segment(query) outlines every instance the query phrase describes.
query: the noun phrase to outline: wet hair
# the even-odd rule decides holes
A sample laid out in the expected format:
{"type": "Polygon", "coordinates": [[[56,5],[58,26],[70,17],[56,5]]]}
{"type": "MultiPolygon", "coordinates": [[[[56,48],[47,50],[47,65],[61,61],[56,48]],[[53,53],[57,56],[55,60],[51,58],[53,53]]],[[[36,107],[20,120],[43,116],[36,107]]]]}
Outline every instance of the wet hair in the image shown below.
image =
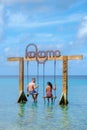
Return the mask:
{"type": "Polygon", "coordinates": [[[47,86],[48,84],[52,89],[52,83],[51,82],[47,82],[47,86]]]}
{"type": "Polygon", "coordinates": [[[34,81],[37,79],[33,78],[31,79],[34,81]]]}

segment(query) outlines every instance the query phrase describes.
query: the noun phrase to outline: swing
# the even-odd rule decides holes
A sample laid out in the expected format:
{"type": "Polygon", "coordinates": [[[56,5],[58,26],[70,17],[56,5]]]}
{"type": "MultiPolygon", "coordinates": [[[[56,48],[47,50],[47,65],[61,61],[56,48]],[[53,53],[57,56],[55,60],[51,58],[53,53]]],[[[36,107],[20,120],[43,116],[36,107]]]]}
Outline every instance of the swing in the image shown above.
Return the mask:
{"type": "MultiPolygon", "coordinates": [[[[54,98],[54,102],[57,97],[56,96],[56,89],[54,89],[54,95],[50,96],[51,97],[45,96],[44,95],[45,95],[44,92],[44,80],[45,76],[44,78],[45,72],[45,64],[43,64],[43,97],[45,101],[45,98],[47,98],[48,102],[50,98],[52,102],[54,98]]],[[[56,87],[56,60],[54,60],[54,83],[56,87]]]]}
{"type": "MultiPolygon", "coordinates": [[[[28,92],[27,95],[28,98],[30,94],[31,96],[32,94],[33,99],[36,99],[38,95],[38,88],[37,86],[37,91],[33,93],[32,92],[28,92]]],[[[29,67],[29,61],[27,61],[27,85],[29,82],[29,77],[28,73],[29,69],[28,71],[29,67]]],[[[39,81],[39,74],[38,76],[39,72],[39,63],[37,63],[37,81],[39,81]]]]}

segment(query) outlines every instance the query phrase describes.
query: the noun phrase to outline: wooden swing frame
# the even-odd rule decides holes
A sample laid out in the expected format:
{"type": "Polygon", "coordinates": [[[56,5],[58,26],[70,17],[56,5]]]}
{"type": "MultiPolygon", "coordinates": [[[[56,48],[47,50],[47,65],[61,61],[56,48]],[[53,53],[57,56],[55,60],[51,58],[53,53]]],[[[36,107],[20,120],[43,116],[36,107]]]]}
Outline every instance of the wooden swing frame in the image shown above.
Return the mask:
{"type": "MultiPolygon", "coordinates": [[[[62,60],[63,65],[62,78],[62,93],[61,97],[59,101],[59,105],[67,105],[68,103],[68,61],[71,60],[79,60],[83,59],[83,56],[81,55],[65,56],[63,56],[59,55],[61,56],[57,56],[53,55],[55,56],[46,56],[46,60],[62,60]]],[[[28,57],[24,56],[26,57],[10,57],[9,56],[8,61],[19,61],[19,94],[18,103],[22,102],[26,102],[27,100],[27,98],[24,92],[24,62],[27,61],[37,61],[37,57],[33,56],[34,57],[28,57]]],[[[44,57],[41,58],[39,55],[38,61],[43,60],[44,60],[44,57]]]]}

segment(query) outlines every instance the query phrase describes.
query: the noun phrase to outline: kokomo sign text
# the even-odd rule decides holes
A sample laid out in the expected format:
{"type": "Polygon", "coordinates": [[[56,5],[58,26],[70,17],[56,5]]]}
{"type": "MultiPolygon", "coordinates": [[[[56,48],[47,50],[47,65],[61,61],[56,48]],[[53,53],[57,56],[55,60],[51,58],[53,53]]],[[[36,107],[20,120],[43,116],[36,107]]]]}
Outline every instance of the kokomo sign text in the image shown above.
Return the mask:
{"type": "Polygon", "coordinates": [[[56,51],[51,50],[43,51],[38,51],[38,49],[36,45],[34,44],[28,44],[26,48],[25,57],[28,58],[36,58],[37,62],[40,63],[44,63],[48,58],[49,57],[59,57],[61,54],[59,50],[54,50],[56,51]],[[35,49],[35,51],[29,51],[30,47],[34,47],[35,49]],[[42,61],[41,59],[42,57],[42,61]]]}

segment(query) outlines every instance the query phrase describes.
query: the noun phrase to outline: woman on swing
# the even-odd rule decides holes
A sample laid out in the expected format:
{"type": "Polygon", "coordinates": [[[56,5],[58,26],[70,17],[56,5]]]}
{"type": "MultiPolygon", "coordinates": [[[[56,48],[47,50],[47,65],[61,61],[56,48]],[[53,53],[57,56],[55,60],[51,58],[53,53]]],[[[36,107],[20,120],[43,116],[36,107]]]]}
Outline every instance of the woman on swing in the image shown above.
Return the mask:
{"type": "Polygon", "coordinates": [[[51,98],[53,102],[53,100],[52,96],[53,98],[52,90],[56,90],[56,86],[53,86],[51,82],[47,82],[46,91],[46,98],[47,96],[49,102],[49,98],[51,98]]]}

